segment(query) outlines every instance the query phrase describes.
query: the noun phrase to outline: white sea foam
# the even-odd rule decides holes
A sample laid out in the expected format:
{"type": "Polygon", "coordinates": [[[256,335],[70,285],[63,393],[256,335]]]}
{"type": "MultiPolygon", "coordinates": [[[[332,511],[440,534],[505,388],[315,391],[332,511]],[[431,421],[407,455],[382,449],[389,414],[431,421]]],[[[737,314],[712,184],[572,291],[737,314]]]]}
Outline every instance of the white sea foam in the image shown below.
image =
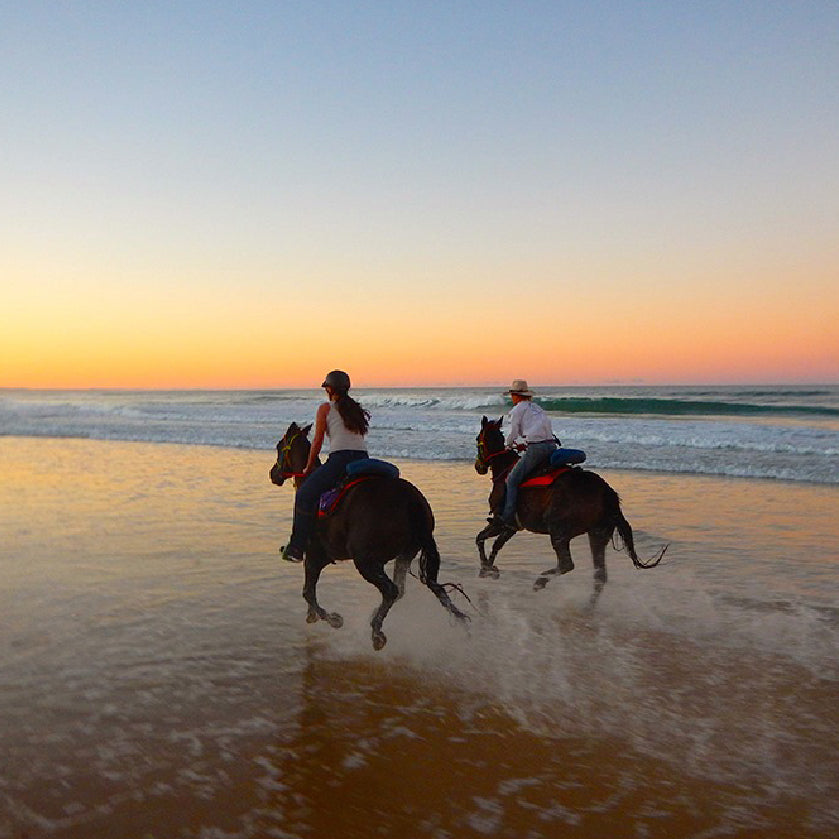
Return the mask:
{"type": "MultiPolygon", "coordinates": [[[[568,445],[586,450],[591,468],[643,470],[839,483],[839,420],[828,414],[805,417],[743,415],[722,419],[716,416],[649,416],[630,411],[619,416],[553,412],[554,432],[568,445]]],[[[272,449],[290,422],[311,422],[321,391],[241,392],[4,391],[0,393],[0,435],[71,437],[265,449],[272,449]]],[[[508,407],[498,388],[463,388],[436,390],[376,389],[355,394],[371,412],[370,452],[379,457],[433,460],[472,460],[482,415],[502,416],[508,407]]],[[[724,396],[736,407],[744,400],[789,408],[811,398],[813,410],[833,411],[839,403],[839,388],[812,390],[770,390],[762,401],[756,389],[734,391],[718,389],[710,406],[718,405],[724,396]]],[[[700,397],[708,399],[709,390],[689,391],[655,388],[632,388],[619,405],[642,399],[655,402],[659,411],[676,392],[678,406],[700,397]]]]}
{"type": "MultiPolygon", "coordinates": [[[[518,574],[506,574],[506,581],[483,585],[479,598],[483,614],[472,623],[467,643],[439,619],[436,604],[400,604],[400,632],[393,631],[392,655],[457,683],[462,689],[490,697],[524,727],[542,737],[628,738],[634,748],[693,776],[738,783],[745,777],[799,794],[813,783],[830,784],[830,766],[818,768],[790,755],[780,762],[777,754],[798,737],[803,708],[792,703],[780,714],[784,696],[809,683],[815,686],[838,675],[834,655],[838,627],[805,610],[774,605],[763,600],[727,602],[696,581],[687,589],[682,570],[668,581],[666,575],[626,576],[620,573],[593,613],[588,610],[589,576],[567,579],[537,596],[518,574]],[[721,714],[716,699],[725,696],[726,712],[721,714]]],[[[812,735],[829,743],[834,736],[825,722],[812,719],[812,735]]],[[[339,655],[350,655],[347,639],[329,636],[339,655]]]]}

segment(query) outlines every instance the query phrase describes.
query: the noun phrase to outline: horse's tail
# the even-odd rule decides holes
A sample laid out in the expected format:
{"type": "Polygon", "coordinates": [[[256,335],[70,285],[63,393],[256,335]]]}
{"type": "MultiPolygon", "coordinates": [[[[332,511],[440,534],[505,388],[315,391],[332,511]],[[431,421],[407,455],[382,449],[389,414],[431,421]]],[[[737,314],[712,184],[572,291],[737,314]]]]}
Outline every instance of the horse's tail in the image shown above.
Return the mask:
{"type": "Polygon", "coordinates": [[[625,517],[621,509],[619,495],[610,487],[611,492],[613,496],[613,505],[612,516],[614,525],[618,532],[625,548],[635,567],[644,569],[648,568],[652,568],[659,564],[667,548],[666,545],[661,551],[658,556],[647,562],[640,560],[635,550],[633,531],[631,526],[625,517]]]}
{"type": "Polygon", "coordinates": [[[618,500],[614,516],[614,523],[623,544],[635,567],[641,567],[641,562],[635,550],[633,531],[631,526],[625,517],[620,507],[618,500]]]}
{"type": "Polygon", "coordinates": [[[429,533],[426,540],[421,544],[419,561],[420,579],[425,584],[437,582],[441,559],[440,554],[433,536],[429,533]]]}
{"type": "Polygon", "coordinates": [[[419,567],[421,582],[436,584],[441,562],[440,554],[433,535],[435,523],[433,513],[429,504],[423,495],[417,490],[417,505],[415,523],[415,535],[420,548],[419,567]]]}
{"type": "Polygon", "coordinates": [[[416,528],[416,535],[420,548],[419,569],[421,582],[429,588],[446,610],[459,620],[466,623],[470,618],[460,610],[452,601],[446,588],[455,588],[469,600],[468,596],[459,585],[452,583],[440,584],[438,580],[441,558],[433,535],[434,523],[433,513],[425,497],[417,490],[419,503],[417,507],[418,513],[415,520],[416,528]]]}
{"type": "Polygon", "coordinates": [[[433,535],[435,523],[433,512],[425,496],[413,485],[408,484],[411,488],[415,501],[413,508],[413,523],[414,547],[418,546],[420,551],[419,566],[419,580],[428,587],[447,611],[463,622],[470,620],[452,601],[446,589],[454,588],[466,596],[461,587],[451,583],[442,584],[437,581],[441,562],[440,554],[433,535]]]}

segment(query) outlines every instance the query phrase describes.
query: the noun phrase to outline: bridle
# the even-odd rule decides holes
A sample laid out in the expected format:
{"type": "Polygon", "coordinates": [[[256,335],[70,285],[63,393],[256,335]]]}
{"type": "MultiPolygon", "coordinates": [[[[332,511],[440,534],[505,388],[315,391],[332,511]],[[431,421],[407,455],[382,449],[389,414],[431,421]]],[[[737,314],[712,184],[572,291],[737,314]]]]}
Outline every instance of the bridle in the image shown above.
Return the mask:
{"type": "Polygon", "coordinates": [[[495,458],[505,453],[510,450],[503,447],[497,451],[487,454],[484,439],[484,432],[482,429],[477,438],[476,444],[477,448],[477,462],[483,467],[489,468],[491,461],[495,458]]]}
{"type": "Polygon", "coordinates": [[[304,472],[296,472],[286,471],[284,464],[289,457],[291,449],[298,437],[302,435],[302,429],[298,429],[287,442],[286,440],[280,449],[278,459],[278,463],[280,471],[280,475],[282,479],[295,478],[300,478],[304,476],[304,472]]]}

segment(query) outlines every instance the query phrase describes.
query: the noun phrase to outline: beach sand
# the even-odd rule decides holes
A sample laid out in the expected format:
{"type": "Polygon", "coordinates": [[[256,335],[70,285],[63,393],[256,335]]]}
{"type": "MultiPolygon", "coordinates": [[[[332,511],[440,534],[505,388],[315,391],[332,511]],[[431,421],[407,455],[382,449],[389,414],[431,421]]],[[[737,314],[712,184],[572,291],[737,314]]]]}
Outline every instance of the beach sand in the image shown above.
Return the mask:
{"type": "Polygon", "coordinates": [[[478,580],[474,535],[484,522],[489,482],[464,463],[399,462],[404,476],[422,488],[435,510],[442,580],[459,583],[468,597],[452,595],[473,616],[467,631],[454,623],[415,578],[384,624],[390,642],[381,653],[372,652],[368,621],[379,595],[346,563],[325,570],[319,592],[322,605],[344,614],[343,630],[305,623],[301,567],[281,562],[276,551],[289,532],[292,491],[268,483],[274,452],[73,440],[0,438],[0,666],[0,839],[32,837],[371,837],[833,837],[839,834],[839,664],[839,531],[836,486],[600,471],[620,493],[642,558],[670,543],[664,564],[639,572],[622,552],[608,551],[609,584],[591,613],[592,570],[585,538],[572,543],[577,569],[535,594],[531,583],[554,559],[546,537],[520,535],[501,553],[497,581],[478,580]]]}

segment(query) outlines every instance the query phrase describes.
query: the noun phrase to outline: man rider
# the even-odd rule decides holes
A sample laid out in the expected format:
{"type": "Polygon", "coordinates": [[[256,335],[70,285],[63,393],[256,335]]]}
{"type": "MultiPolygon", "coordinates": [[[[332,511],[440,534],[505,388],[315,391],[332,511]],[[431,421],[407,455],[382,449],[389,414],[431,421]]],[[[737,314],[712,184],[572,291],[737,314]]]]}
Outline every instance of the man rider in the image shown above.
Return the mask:
{"type": "Polygon", "coordinates": [[[506,440],[507,448],[516,448],[524,452],[507,477],[505,500],[501,518],[504,525],[518,531],[519,527],[516,516],[516,505],[519,486],[525,478],[550,457],[558,445],[553,433],[550,418],[540,406],[532,402],[533,393],[525,380],[514,380],[510,389],[503,394],[511,397],[514,406],[509,415],[509,430],[506,440]],[[518,439],[523,439],[524,443],[517,443],[518,439]]]}

